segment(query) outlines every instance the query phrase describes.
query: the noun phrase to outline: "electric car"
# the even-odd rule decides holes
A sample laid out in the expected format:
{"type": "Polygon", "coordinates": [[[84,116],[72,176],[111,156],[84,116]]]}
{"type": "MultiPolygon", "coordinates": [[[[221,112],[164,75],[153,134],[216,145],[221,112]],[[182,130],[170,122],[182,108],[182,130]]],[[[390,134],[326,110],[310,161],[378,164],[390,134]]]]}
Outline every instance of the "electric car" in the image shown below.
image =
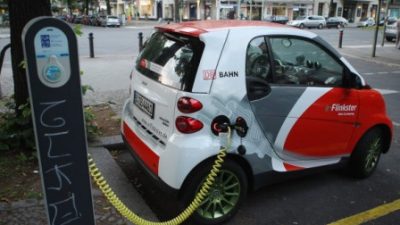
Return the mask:
{"type": "Polygon", "coordinates": [[[211,169],[215,157],[222,146],[226,146],[226,138],[230,138],[232,144],[221,170],[207,197],[191,218],[199,224],[218,224],[231,218],[237,211],[247,192],[272,182],[271,176],[282,176],[316,168],[324,168],[336,165],[345,166],[354,177],[364,178],[370,176],[376,168],[381,155],[389,150],[392,134],[392,123],[386,113],[384,100],[380,93],[370,87],[355,69],[334,49],[316,34],[284,25],[258,21],[200,21],[166,25],[157,27],[138,56],[131,75],[130,96],[126,101],[123,110],[121,127],[122,137],[136,159],[165,191],[173,191],[186,205],[192,200],[211,169]],[[230,137],[224,132],[229,126],[232,131],[230,137]]]}

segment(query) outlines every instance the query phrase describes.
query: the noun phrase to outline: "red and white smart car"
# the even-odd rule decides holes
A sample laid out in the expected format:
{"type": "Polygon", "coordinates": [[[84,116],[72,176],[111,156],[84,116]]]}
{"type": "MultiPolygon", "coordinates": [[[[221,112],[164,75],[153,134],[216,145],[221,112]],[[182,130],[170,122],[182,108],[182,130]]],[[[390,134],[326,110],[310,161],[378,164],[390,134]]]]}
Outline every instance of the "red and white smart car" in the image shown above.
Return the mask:
{"type": "Polygon", "coordinates": [[[147,42],[139,56],[132,74],[131,95],[124,105],[122,128],[123,137],[135,157],[161,185],[177,192],[184,202],[191,201],[210,169],[213,159],[220,149],[219,124],[228,123],[234,128],[232,139],[233,143],[222,169],[206,200],[193,216],[194,221],[206,224],[217,224],[230,218],[234,215],[249,189],[255,189],[270,182],[267,174],[286,173],[337,164],[347,165],[350,173],[357,177],[368,177],[375,170],[381,154],[389,150],[392,134],[392,123],[386,113],[384,101],[380,93],[371,88],[351,65],[334,49],[314,33],[273,23],[240,21],[200,21],[160,26],[147,42]]]}

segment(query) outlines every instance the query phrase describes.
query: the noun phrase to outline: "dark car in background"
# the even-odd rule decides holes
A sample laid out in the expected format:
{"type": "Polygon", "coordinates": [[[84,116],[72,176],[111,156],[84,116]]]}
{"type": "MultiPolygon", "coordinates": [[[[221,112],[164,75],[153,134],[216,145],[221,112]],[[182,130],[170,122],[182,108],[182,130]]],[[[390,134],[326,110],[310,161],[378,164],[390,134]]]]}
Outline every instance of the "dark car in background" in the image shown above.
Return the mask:
{"type": "Polygon", "coordinates": [[[287,16],[268,16],[264,18],[264,21],[278,23],[282,24],[286,24],[289,20],[287,16]]]}
{"type": "Polygon", "coordinates": [[[329,28],[342,28],[346,26],[347,24],[348,26],[348,22],[345,18],[341,17],[328,17],[330,18],[326,19],[326,27],[329,28]]]}

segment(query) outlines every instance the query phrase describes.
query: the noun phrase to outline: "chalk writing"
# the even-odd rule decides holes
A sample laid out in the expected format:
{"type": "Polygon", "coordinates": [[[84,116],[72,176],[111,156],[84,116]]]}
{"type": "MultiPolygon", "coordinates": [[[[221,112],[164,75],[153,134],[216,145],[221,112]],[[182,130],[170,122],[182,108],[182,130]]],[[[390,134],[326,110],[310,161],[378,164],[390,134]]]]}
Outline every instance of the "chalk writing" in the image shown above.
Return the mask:
{"type": "Polygon", "coordinates": [[[63,131],[65,132],[49,133],[45,133],[44,136],[47,137],[48,137],[49,143],[48,151],[47,152],[47,156],[50,158],[57,158],[70,156],[72,154],[65,154],[53,155],[51,154],[53,150],[53,143],[52,139],[53,137],[65,135],[69,133],[69,131],[63,131]]]}
{"type": "Polygon", "coordinates": [[[65,179],[68,184],[70,184],[72,183],[70,179],[65,173],[61,171],[61,169],[72,165],[72,163],[68,163],[60,166],[56,165],[54,165],[54,168],[50,169],[45,172],[46,173],[54,172],[57,178],[58,182],[58,187],[47,187],[48,190],[55,190],[60,191],[63,187],[63,178],[65,179]]]}
{"type": "Polygon", "coordinates": [[[55,225],[55,224],[59,225],[63,225],[68,224],[75,220],[79,219],[81,215],[78,211],[76,206],[75,195],[72,193],[70,197],[64,200],[56,202],[49,204],[49,207],[54,210],[54,215],[52,219],[51,220],[51,225],[55,225]],[[60,212],[59,208],[64,209],[60,212]],[[67,209],[69,210],[64,210],[67,209]]]}
{"type": "Polygon", "coordinates": [[[63,127],[65,124],[66,123],[64,118],[60,117],[53,118],[53,122],[59,122],[51,125],[45,122],[44,120],[45,114],[46,114],[48,110],[66,102],[66,100],[62,100],[60,101],[48,102],[40,103],[40,105],[47,105],[47,106],[42,112],[40,116],[40,121],[42,126],[49,128],[56,128],[63,127]]]}

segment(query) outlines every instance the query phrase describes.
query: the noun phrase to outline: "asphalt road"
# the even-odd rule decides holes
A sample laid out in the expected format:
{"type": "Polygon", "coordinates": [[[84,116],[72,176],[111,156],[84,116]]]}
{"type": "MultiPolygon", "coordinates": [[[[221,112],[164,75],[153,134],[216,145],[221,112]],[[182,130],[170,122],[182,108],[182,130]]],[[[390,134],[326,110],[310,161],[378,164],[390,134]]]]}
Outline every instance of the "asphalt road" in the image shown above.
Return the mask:
{"type": "MultiPolygon", "coordinates": [[[[364,60],[357,58],[347,57],[353,66],[361,73],[372,87],[380,89],[384,94],[387,106],[388,113],[394,122],[396,131],[390,151],[382,157],[376,172],[369,179],[359,180],[348,177],[343,171],[328,171],[302,177],[263,188],[250,194],[238,213],[228,224],[236,225],[243,224],[294,225],[315,225],[328,224],[395,200],[400,199],[400,151],[399,137],[400,125],[400,59],[399,66],[391,66],[364,60]]],[[[152,186],[146,176],[139,170],[127,151],[121,151],[118,157],[120,164],[137,189],[142,193],[146,201],[161,220],[169,219],[179,212],[179,203],[152,186]]],[[[371,45],[373,38],[373,30],[353,29],[345,30],[347,36],[343,44],[348,46],[357,45],[371,45]]],[[[371,225],[397,225],[400,218],[400,211],[364,223],[371,225]]],[[[312,30],[319,34],[334,46],[337,46],[338,30],[312,30]]]]}

